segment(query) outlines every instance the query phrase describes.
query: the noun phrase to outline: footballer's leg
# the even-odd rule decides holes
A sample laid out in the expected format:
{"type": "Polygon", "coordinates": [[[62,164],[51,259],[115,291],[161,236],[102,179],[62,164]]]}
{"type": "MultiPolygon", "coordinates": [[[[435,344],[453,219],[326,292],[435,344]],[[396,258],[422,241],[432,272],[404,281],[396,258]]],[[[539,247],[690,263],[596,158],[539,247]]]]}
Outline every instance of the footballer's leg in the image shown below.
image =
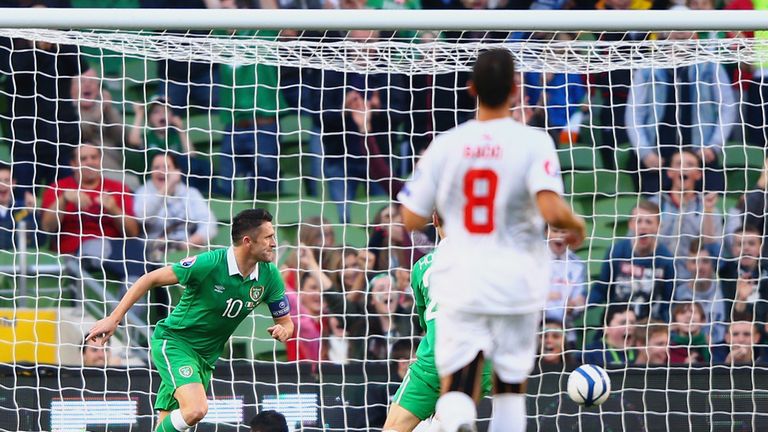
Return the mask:
{"type": "Polygon", "coordinates": [[[520,383],[508,383],[495,376],[494,381],[493,413],[489,429],[490,432],[499,432],[503,431],[516,432],[522,432],[526,430],[527,423],[526,418],[526,396],[527,380],[520,383]]]}
{"type": "Polygon", "coordinates": [[[422,420],[417,417],[412,413],[395,402],[391,405],[383,428],[383,432],[410,432],[414,430],[422,420]]]}
{"type": "Polygon", "coordinates": [[[473,430],[477,414],[476,403],[480,398],[484,353],[492,349],[494,343],[488,328],[488,317],[475,314],[443,309],[436,319],[436,336],[435,359],[441,378],[442,395],[437,403],[436,416],[445,430],[449,432],[473,430]]]}
{"type": "Polygon", "coordinates": [[[496,341],[491,359],[494,367],[494,384],[493,413],[489,428],[489,432],[522,432],[526,430],[527,421],[526,416],[526,387],[527,379],[535,363],[536,347],[536,334],[540,320],[540,315],[535,313],[499,317],[491,323],[491,332],[496,341]]]}
{"type": "Polygon", "coordinates": [[[384,427],[384,431],[411,432],[422,422],[433,416],[435,412],[435,406],[440,395],[440,377],[433,372],[424,370],[420,365],[420,361],[418,360],[410,366],[409,370],[394,396],[384,427]]]}
{"type": "Polygon", "coordinates": [[[159,413],[156,431],[163,432],[185,431],[199,422],[207,412],[207,404],[206,389],[210,380],[212,369],[184,345],[169,339],[153,339],[151,352],[153,361],[161,378],[161,383],[155,402],[155,407],[159,413]]]}

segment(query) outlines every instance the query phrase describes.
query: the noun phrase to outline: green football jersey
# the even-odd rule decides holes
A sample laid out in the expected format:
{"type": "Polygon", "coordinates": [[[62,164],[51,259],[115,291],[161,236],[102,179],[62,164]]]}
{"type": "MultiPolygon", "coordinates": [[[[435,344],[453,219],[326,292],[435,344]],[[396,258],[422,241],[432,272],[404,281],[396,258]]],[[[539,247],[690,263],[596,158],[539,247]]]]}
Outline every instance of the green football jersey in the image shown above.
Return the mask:
{"type": "MultiPolygon", "coordinates": [[[[232,248],[215,250],[186,258],[171,267],[182,285],[186,288],[178,304],[169,316],[157,323],[153,338],[171,338],[186,344],[213,366],[221,354],[226,343],[243,319],[247,317],[256,306],[262,303],[270,304],[284,300],[285,288],[278,269],[274,263],[258,263],[253,273],[244,278],[239,272],[232,248]]],[[[278,303],[280,310],[273,309],[273,316],[287,315],[289,308],[286,300],[284,304],[278,303]]]]}
{"type": "Polygon", "coordinates": [[[431,252],[417,261],[414,265],[411,276],[411,285],[413,292],[416,309],[421,327],[425,332],[425,336],[419,344],[416,354],[417,360],[415,364],[419,366],[423,371],[431,373],[437,374],[437,369],[435,365],[434,351],[435,341],[435,315],[437,307],[436,302],[430,298],[429,287],[429,276],[433,260],[434,252],[431,252]]]}

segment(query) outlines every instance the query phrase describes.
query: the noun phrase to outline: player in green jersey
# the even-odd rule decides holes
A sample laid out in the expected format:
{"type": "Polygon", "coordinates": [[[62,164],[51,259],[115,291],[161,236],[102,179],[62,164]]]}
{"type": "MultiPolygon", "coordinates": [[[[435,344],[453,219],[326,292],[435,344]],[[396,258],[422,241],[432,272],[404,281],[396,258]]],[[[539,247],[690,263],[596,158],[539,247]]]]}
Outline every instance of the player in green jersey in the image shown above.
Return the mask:
{"type": "MultiPolygon", "coordinates": [[[[431,299],[429,278],[434,254],[434,251],[420,258],[414,265],[411,276],[411,284],[420,324],[425,331],[425,335],[418,347],[415,361],[410,365],[408,373],[403,380],[395,395],[383,429],[384,432],[411,432],[423,421],[434,415],[437,401],[440,396],[440,377],[435,364],[434,352],[435,340],[435,318],[437,311],[437,303],[431,299]]],[[[490,394],[492,385],[492,363],[485,362],[481,391],[485,395],[490,394]]],[[[434,212],[433,221],[441,240],[445,237],[438,214],[434,212]]],[[[433,425],[429,430],[436,430],[438,425],[433,425]]]]}
{"type": "Polygon", "coordinates": [[[281,276],[274,263],[276,242],[271,214],[262,208],[242,211],[232,221],[232,247],[199,254],[144,275],[130,288],[112,314],[96,323],[87,338],[106,342],[116,329],[128,310],[152,288],[180,283],[186,287],[179,303],[167,318],[158,322],[151,341],[152,361],[161,377],[155,408],[159,411],[157,431],[185,431],[203,419],[207,412],[207,390],[215,364],[229,338],[241,322],[258,304],[265,303],[269,306],[275,325],[266,329],[274,339],[284,342],[293,334],[294,327],[289,314],[290,310],[281,276]]]}

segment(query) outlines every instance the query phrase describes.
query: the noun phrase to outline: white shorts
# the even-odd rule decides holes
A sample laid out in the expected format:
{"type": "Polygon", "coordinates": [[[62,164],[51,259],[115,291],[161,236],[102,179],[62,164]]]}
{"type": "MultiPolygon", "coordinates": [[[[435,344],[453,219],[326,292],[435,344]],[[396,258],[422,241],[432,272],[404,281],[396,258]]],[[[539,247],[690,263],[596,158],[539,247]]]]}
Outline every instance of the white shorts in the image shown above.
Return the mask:
{"type": "Polygon", "coordinates": [[[537,346],[537,331],[541,321],[540,312],[510,315],[485,315],[449,310],[441,307],[436,318],[436,338],[435,355],[436,365],[441,376],[447,376],[456,372],[474,360],[479,352],[483,351],[485,359],[493,361],[494,371],[503,382],[512,384],[525,382],[534,366],[537,346]]]}

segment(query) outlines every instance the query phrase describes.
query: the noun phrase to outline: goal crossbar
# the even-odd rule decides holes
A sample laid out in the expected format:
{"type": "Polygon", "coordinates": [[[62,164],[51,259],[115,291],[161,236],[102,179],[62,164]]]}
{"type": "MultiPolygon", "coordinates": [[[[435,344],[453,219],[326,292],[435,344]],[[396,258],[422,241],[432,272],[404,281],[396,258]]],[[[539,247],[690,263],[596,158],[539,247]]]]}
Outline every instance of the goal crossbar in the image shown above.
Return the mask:
{"type": "Polygon", "coordinates": [[[152,9],[121,9],[119,14],[108,9],[0,8],[0,28],[97,29],[120,29],[127,30],[183,28],[193,30],[224,28],[231,29],[294,29],[309,30],[368,29],[387,30],[410,29],[474,30],[604,31],[723,30],[746,31],[768,29],[768,11],[599,11],[485,10],[304,10],[152,9]]]}

